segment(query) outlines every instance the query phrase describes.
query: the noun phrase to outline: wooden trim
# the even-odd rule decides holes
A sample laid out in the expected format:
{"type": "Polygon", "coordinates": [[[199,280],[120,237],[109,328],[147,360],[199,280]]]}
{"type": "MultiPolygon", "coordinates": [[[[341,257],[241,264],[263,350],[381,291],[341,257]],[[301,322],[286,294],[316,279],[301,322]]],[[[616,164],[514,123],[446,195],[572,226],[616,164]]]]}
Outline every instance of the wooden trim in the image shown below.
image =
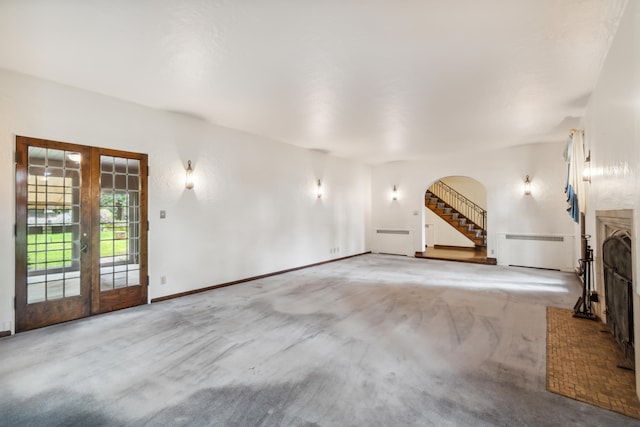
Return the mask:
{"type": "Polygon", "coordinates": [[[32,146],[36,146],[61,150],[70,151],[81,151],[86,150],[90,146],[76,144],[74,143],[56,141],[38,138],[26,137],[27,136],[16,135],[16,141],[26,145],[32,146]]]}
{"type": "Polygon", "coordinates": [[[523,268],[539,270],[552,271],[558,271],[558,272],[562,271],[562,270],[555,268],[536,267],[530,266],[520,265],[510,264],[507,266],[512,267],[523,268]]]}
{"type": "Polygon", "coordinates": [[[475,252],[477,250],[479,250],[475,247],[467,247],[448,245],[434,245],[434,249],[438,249],[459,250],[463,250],[475,252]]]}
{"type": "Polygon", "coordinates": [[[151,303],[154,303],[191,295],[216,289],[261,279],[282,274],[304,269],[356,257],[371,253],[371,251],[366,252],[344,257],[297,267],[256,276],[220,284],[183,292],[151,299],[151,303]]]}
{"type": "Polygon", "coordinates": [[[2,338],[7,337],[12,335],[11,332],[12,331],[0,331],[0,338],[2,338]]]}
{"type": "Polygon", "coordinates": [[[416,252],[414,256],[415,258],[422,259],[435,260],[453,262],[457,262],[477,264],[488,265],[497,265],[497,262],[495,258],[489,258],[485,257],[483,258],[479,257],[469,258],[461,258],[447,257],[432,255],[426,256],[424,252],[416,252]]]}
{"type": "Polygon", "coordinates": [[[28,139],[17,135],[16,139],[15,158],[16,163],[15,168],[15,224],[16,228],[15,243],[15,325],[16,331],[27,329],[28,323],[28,319],[24,308],[27,304],[27,279],[26,275],[27,269],[27,203],[28,197],[27,193],[28,181],[27,160],[28,152],[28,139]]]}
{"type": "Polygon", "coordinates": [[[90,153],[90,166],[87,168],[90,173],[89,179],[91,183],[90,189],[86,194],[87,198],[86,203],[88,206],[88,215],[90,219],[86,222],[89,232],[90,242],[88,250],[83,256],[87,256],[89,265],[86,274],[90,274],[90,288],[89,295],[91,296],[90,307],[91,314],[96,314],[100,313],[100,214],[100,149],[92,149],[90,153]]]}

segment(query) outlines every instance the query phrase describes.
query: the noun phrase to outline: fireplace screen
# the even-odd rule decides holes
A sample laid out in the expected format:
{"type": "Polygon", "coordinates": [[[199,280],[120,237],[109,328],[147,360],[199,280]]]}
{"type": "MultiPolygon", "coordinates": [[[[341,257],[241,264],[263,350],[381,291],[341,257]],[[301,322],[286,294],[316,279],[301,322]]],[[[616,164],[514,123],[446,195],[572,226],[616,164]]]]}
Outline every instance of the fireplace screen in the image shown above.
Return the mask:
{"type": "Polygon", "coordinates": [[[619,232],[606,239],[603,245],[603,256],[607,325],[624,352],[630,368],[634,368],[634,343],[633,320],[633,302],[631,240],[629,235],[625,232],[619,232]]]}

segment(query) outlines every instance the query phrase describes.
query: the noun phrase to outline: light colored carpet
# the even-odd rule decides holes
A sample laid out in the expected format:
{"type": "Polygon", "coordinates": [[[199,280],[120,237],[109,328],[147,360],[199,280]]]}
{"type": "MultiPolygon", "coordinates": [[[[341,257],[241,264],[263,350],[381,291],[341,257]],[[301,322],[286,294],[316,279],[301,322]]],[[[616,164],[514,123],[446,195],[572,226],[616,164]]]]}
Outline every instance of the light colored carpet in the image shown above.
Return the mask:
{"type": "Polygon", "coordinates": [[[155,425],[434,426],[545,426],[628,426],[631,418],[546,392],[546,306],[572,307],[580,290],[574,275],[555,272],[468,264],[379,255],[367,255],[226,288],[23,333],[0,340],[0,425],[155,425]]]}
{"type": "Polygon", "coordinates": [[[635,384],[635,372],[616,367],[625,364],[624,354],[602,322],[578,318],[574,318],[572,310],[553,307],[548,307],[547,316],[547,387],[549,391],[633,417],[640,418],[640,404],[636,395],[635,384]]]}

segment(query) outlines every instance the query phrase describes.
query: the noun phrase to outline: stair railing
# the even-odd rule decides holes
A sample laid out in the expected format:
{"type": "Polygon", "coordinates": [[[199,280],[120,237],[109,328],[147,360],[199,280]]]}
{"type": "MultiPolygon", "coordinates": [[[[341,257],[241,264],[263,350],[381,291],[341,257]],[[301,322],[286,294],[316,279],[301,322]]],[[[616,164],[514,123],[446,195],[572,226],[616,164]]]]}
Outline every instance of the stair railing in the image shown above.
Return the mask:
{"type": "Polygon", "coordinates": [[[472,201],[448,185],[441,181],[437,181],[429,187],[429,191],[464,216],[483,230],[486,230],[486,225],[487,211],[482,208],[472,201]]]}

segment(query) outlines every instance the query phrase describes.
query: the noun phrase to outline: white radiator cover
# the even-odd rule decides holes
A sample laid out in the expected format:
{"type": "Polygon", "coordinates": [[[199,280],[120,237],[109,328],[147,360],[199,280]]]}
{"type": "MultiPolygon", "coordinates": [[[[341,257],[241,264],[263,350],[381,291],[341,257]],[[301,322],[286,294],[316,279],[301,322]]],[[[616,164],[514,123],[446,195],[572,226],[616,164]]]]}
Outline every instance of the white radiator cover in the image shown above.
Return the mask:
{"type": "Polygon", "coordinates": [[[372,252],[377,253],[411,256],[415,256],[413,237],[413,233],[411,230],[401,229],[373,229],[372,252]]]}
{"type": "Polygon", "coordinates": [[[497,233],[497,261],[499,265],[508,265],[552,269],[564,271],[573,271],[578,263],[575,253],[574,236],[568,235],[530,234],[522,233],[497,233]]]}

